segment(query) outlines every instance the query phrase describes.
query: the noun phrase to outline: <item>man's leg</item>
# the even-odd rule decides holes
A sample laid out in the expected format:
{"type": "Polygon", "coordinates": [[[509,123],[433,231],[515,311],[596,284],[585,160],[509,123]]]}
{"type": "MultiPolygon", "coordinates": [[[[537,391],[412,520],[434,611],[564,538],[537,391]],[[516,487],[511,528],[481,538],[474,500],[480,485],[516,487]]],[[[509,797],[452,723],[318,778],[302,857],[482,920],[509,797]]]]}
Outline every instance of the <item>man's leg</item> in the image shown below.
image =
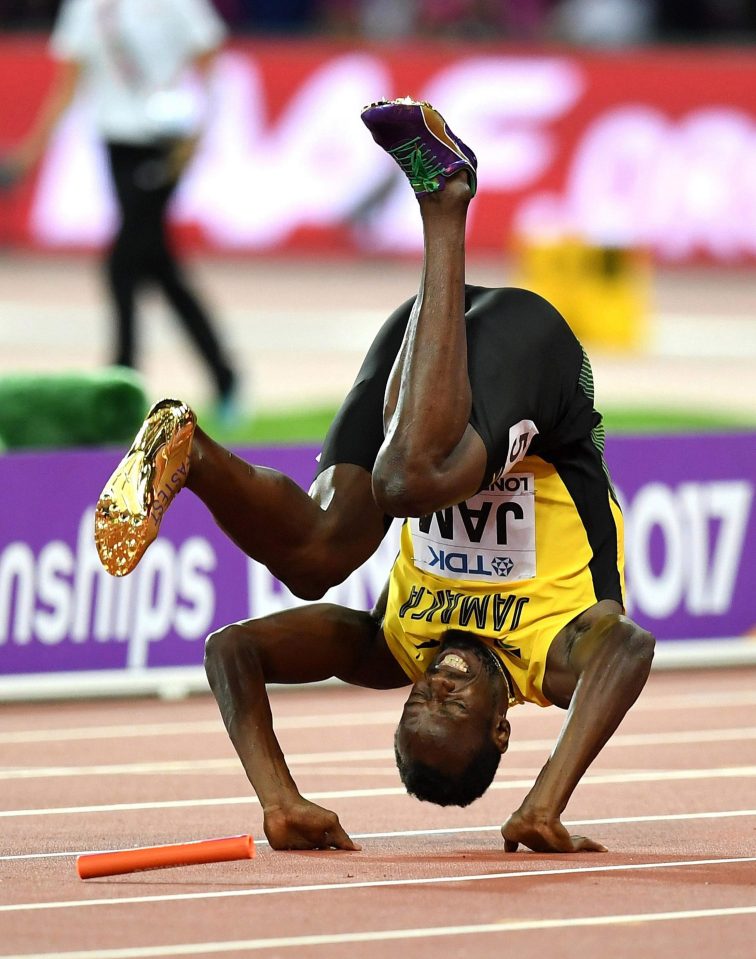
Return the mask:
{"type": "Polygon", "coordinates": [[[417,193],[424,234],[424,259],[418,296],[387,388],[384,415],[386,435],[373,472],[373,490],[379,505],[392,516],[421,515],[463,500],[479,490],[486,469],[487,453],[482,440],[469,424],[472,399],[467,363],[467,336],[465,322],[465,233],[467,209],[475,187],[475,156],[459,141],[451,138],[442,118],[428,106],[400,102],[366,110],[363,116],[376,141],[396,157],[401,148],[388,146],[406,136],[408,144],[415,143],[414,134],[418,134],[422,149],[427,146],[433,158],[441,156],[440,165],[451,159],[458,172],[443,173],[432,183],[415,181],[401,162],[417,193]]]}
{"type": "Polygon", "coordinates": [[[308,494],[286,475],[274,470],[249,464],[225,449],[197,427],[192,445],[187,485],[208,507],[219,526],[245,553],[263,564],[299,596],[310,599],[320,598],[328,587],[342,580],[372,555],[386,533],[385,517],[373,499],[369,471],[350,464],[337,464],[319,475],[308,494]]]}
{"type": "Polygon", "coordinates": [[[185,484],[204,502],[224,532],[252,558],[264,564],[296,594],[309,600],[321,597],[328,587],[340,582],[374,552],[386,532],[385,518],[373,500],[369,471],[350,464],[336,464],[319,475],[308,496],[293,480],[277,471],[248,464],[215,442],[197,427],[193,411],[177,400],[162,400],[152,408],[131,447],[106,484],[95,508],[95,541],[102,564],[112,575],[123,576],[132,571],[157,535],[165,512],[185,484]]]}

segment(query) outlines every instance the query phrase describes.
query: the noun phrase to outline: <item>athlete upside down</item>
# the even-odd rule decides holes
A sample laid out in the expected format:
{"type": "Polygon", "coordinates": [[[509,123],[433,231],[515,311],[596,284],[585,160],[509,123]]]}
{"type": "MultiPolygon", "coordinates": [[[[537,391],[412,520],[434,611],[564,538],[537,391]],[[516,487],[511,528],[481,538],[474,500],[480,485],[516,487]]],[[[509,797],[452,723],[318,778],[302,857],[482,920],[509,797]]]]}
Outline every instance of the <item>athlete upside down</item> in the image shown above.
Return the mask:
{"type": "Polygon", "coordinates": [[[130,572],[156,534],[168,499],[185,483],[202,500],[229,537],[300,596],[315,600],[364,562],[378,547],[393,517],[404,518],[400,549],[382,597],[370,613],[321,603],[227,626],[208,637],[205,668],[227,730],[263,809],[265,832],[274,849],[356,848],[335,815],[300,796],[274,733],[266,683],[303,683],[337,677],[349,683],[379,689],[412,685],[394,740],[399,772],[410,794],[437,803],[467,805],[487,790],[509,741],[508,709],[523,701],[563,707],[568,713],[554,751],[519,808],[502,826],[506,850],[601,851],[604,847],[589,838],[569,835],[559,819],[576,785],[644,687],[653,657],[654,639],[623,614],[622,519],[603,459],[602,420],[595,410],[589,361],[561,315],[542,298],[523,290],[465,286],[464,237],[468,205],[475,192],[477,160],[429,105],[403,99],[366,107],[362,117],[376,141],[399,162],[418,198],[426,245],[419,293],[391,316],[377,337],[326,439],[309,495],[281,473],[248,465],[207,437],[186,405],[169,399],[156,405],[98,501],[95,536],[102,561],[115,576],[130,572]]]}

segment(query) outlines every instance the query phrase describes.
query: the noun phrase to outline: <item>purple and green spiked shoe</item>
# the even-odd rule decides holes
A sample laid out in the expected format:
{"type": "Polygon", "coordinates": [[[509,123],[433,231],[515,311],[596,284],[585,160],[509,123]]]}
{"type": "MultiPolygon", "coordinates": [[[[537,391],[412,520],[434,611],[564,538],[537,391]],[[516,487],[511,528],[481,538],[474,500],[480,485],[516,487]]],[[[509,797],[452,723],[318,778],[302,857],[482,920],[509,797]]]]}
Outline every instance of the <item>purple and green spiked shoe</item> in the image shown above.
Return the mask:
{"type": "Polygon", "coordinates": [[[405,174],[418,198],[444,189],[446,179],[461,170],[467,171],[473,197],[477,188],[477,159],[473,151],[449,130],[444,119],[429,103],[406,97],[388,101],[379,101],[364,108],[361,117],[376,142],[394,158],[405,174]]]}

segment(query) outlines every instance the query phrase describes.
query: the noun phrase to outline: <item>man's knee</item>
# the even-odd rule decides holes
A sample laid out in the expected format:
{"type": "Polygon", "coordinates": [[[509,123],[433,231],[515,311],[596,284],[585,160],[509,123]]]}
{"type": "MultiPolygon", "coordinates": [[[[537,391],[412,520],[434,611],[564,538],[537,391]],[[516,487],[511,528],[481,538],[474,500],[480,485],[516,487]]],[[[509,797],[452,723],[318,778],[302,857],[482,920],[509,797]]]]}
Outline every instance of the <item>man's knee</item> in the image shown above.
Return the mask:
{"type": "Polygon", "coordinates": [[[341,583],[352,570],[351,567],[345,571],[342,564],[338,562],[338,555],[332,556],[321,553],[316,556],[313,554],[307,557],[289,558],[285,568],[270,567],[270,572],[297,598],[307,601],[321,600],[329,589],[341,583]]]}
{"type": "Polygon", "coordinates": [[[320,600],[329,589],[340,584],[362,561],[362,556],[356,562],[346,539],[354,533],[339,526],[324,524],[317,533],[297,548],[290,551],[280,563],[268,565],[270,572],[298,598],[308,601],[320,600]]]}

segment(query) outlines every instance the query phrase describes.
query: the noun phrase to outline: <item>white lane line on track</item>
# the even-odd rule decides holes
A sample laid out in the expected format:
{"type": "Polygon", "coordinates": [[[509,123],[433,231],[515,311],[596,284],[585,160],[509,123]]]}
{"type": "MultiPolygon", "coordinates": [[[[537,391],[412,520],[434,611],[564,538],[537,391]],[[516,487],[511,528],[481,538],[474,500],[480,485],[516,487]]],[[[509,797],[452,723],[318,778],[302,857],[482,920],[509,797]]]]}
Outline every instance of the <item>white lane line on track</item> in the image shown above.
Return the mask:
{"type": "MultiPolygon", "coordinates": [[[[642,823],[705,820],[756,816],[756,809],[745,810],[714,811],[694,813],[683,813],[576,820],[564,821],[566,828],[602,825],[616,825],[642,823]]],[[[352,833],[351,838],[357,840],[372,839],[405,838],[409,837],[500,832],[500,825],[444,827],[428,829],[416,829],[368,833],[352,833]]],[[[0,855],[0,862],[9,861],[72,857],[97,853],[118,851],[113,849],[104,850],[86,850],[4,855],[0,855]]],[[[270,844],[264,839],[255,839],[255,846],[266,846],[270,844]]],[[[188,842],[191,839],[177,840],[188,842]]]]}
{"type": "Polygon", "coordinates": [[[693,910],[572,917],[561,919],[519,920],[469,925],[363,931],[357,932],[183,944],[49,953],[0,955],[0,959],[162,959],[168,957],[253,951],[312,946],[350,944],[366,942],[393,941],[521,932],[622,925],[638,923],[680,921],[696,919],[729,918],[756,914],[756,906],[741,906],[693,910]]]}
{"type": "MultiPolygon", "coordinates": [[[[29,816],[44,816],[104,812],[121,812],[154,809],[194,808],[239,805],[256,805],[260,802],[254,795],[228,797],[107,804],[83,806],[22,809],[0,811],[0,818],[13,818],[29,816]]],[[[694,769],[639,771],[588,775],[581,780],[581,786],[716,779],[749,778],[756,776],[756,766],[737,766],[694,769]]],[[[404,787],[380,787],[369,789],[333,790],[308,792],[309,800],[336,800],[400,796],[407,796],[404,787]]],[[[516,789],[530,789],[533,781],[529,778],[506,781],[493,781],[488,791],[496,791],[516,789]]]]}
{"type": "MultiPolygon", "coordinates": [[[[99,776],[199,773],[224,771],[239,772],[241,767],[237,758],[184,760],[74,766],[0,767],[0,780],[10,780],[99,776]]],[[[655,733],[617,734],[605,745],[604,749],[612,748],[744,741],[756,739],[756,727],[735,727],[737,728],[692,730],[655,733]]],[[[358,761],[394,759],[394,749],[383,748],[370,750],[350,750],[309,753],[293,753],[287,756],[287,764],[296,766],[358,761]]],[[[510,744],[508,752],[539,752],[553,748],[553,739],[516,740],[510,744]]]]}
{"type": "Polygon", "coordinates": [[[362,889],[435,885],[454,883],[482,882],[551,876],[607,873],[722,865],[742,864],[756,862],[756,856],[667,861],[663,862],[621,864],[598,866],[570,867],[475,874],[463,874],[417,878],[335,882],[293,886],[275,886],[192,893],[164,894],[149,896],[128,896],[97,899],[81,899],[0,905],[0,913],[87,908],[92,907],[189,901],[320,892],[327,892],[362,889]]]}
{"type": "MultiPolygon", "coordinates": [[[[172,735],[227,734],[219,717],[217,720],[139,724],[116,724],[105,726],[74,727],[66,729],[38,729],[0,733],[0,745],[5,744],[102,739],[165,736],[172,735]]],[[[398,721],[399,710],[301,716],[284,716],[276,719],[277,730],[331,728],[394,724],[398,721]]]]}
{"type": "Polygon", "coordinates": [[[85,951],[6,955],[0,955],[0,959],[162,959],[166,957],[253,951],[311,946],[350,944],[366,942],[393,941],[547,930],[609,926],[613,925],[712,918],[727,918],[756,914],[756,906],[745,906],[653,913],[640,913],[533,920],[506,921],[473,925],[364,931],[360,932],[183,944],[168,946],[138,947],[85,951]]]}
{"type": "MultiPolygon", "coordinates": [[[[0,732],[0,745],[7,744],[36,743],[119,738],[140,738],[176,735],[225,734],[225,729],[219,719],[181,722],[131,723],[48,729],[35,729],[0,732]]],[[[732,692],[649,696],[643,697],[633,706],[632,715],[642,712],[687,709],[699,710],[706,708],[756,705],[756,690],[737,690],[732,692]]],[[[395,725],[401,711],[397,708],[392,710],[366,711],[355,713],[282,716],[275,719],[276,730],[352,727],[383,725],[395,725]]],[[[530,719],[553,716],[548,710],[524,707],[528,712],[522,718],[530,719]]]]}

